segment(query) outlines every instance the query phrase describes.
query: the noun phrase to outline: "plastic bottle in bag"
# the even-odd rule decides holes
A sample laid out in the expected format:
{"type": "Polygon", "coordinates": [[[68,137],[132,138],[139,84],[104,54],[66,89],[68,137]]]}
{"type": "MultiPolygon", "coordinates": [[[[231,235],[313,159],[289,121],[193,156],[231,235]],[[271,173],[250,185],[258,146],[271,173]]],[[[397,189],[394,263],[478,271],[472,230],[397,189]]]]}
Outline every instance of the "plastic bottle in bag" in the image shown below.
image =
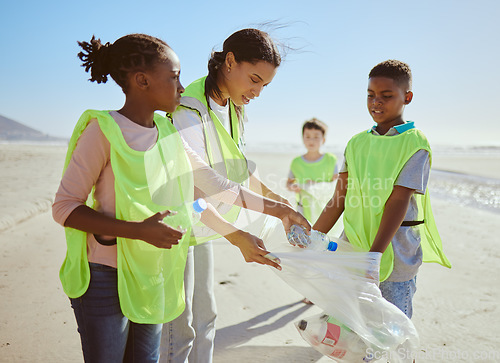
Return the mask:
{"type": "Polygon", "coordinates": [[[336,319],[326,314],[320,314],[307,319],[303,319],[295,324],[301,336],[305,340],[315,349],[321,353],[335,360],[343,362],[369,362],[374,359],[367,352],[368,347],[360,337],[350,329],[336,320],[336,319]]]}
{"type": "Polygon", "coordinates": [[[306,247],[308,249],[319,251],[336,251],[338,246],[337,242],[330,241],[329,237],[325,234],[321,232],[315,230],[311,230],[311,234],[307,235],[304,229],[300,226],[296,225],[292,225],[290,231],[287,235],[289,242],[295,245],[306,247]]]}
{"type": "Polygon", "coordinates": [[[335,242],[330,240],[327,235],[321,232],[313,230],[311,232],[309,245],[305,248],[318,251],[336,251],[339,245],[335,242]]]}
{"type": "Polygon", "coordinates": [[[175,214],[168,215],[163,221],[168,225],[175,228],[185,231],[192,225],[196,224],[201,218],[201,214],[207,207],[207,203],[203,198],[199,198],[192,203],[187,206],[187,213],[191,213],[191,225],[186,225],[182,222],[183,218],[183,213],[179,212],[175,214]]]}

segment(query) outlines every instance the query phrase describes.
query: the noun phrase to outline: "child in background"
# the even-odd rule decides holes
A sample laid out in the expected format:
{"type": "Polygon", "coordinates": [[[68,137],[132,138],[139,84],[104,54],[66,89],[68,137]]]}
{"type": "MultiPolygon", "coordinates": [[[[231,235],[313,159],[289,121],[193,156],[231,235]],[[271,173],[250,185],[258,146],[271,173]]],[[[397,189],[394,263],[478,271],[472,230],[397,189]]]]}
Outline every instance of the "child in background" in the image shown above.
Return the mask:
{"type": "Polygon", "coordinates": [[[331,183],[336,180],[338,175],[337,168],[337,157],[330,153],[320,154],[320,148],[325,142],[325,138],[327,130],[327,125],[316,118],[312,118],[304,123],[302,129],[302,136],[304,145],[307,149],[307,153],[294,159],[291,164],[290,171],[287,182],[287,189],[296,193],[298,207],[298,211],[302,214],[312,223],[318,218],[325,205],[328,200],[324,201],[321,194],[321,191],[314,193],[313,189],[315,184],[324,182],[331,183]]]}
{"type": "Polygon", "coordinates": [[[372,69],[369,75],[367,102],[368,110],[376,125],[367,131],[357,134],[349,141],[345,151],[345,158],[334,195],[312,228],[325,233],[329,231],[343,212],[344,229],[343,238],[367,251],[383,253],[380,268],[380,289],[384,297],[411,318],[413,296],[416,290],[416,276],[421,262],[435,262],[447,267],[451,266],[442,249],[442,244],[432,213],[427,185],[432,157],[430,146],[423,133],[415,128],[414,123],[403,119],[404,108],[411,102],[413,95],[411,88],[412,77],[408,64],[395,60],[388,60],[379,64],[372,69]]]}
{"type": "MultiPolygon", "coordinates": [[[[336,156],[330,153],[321,154],[320,149],[326,140],[327,125],[316,118],[312,118],[304,123],[302,129],[302,134],[303,142],[307,150],[307,153],[294,159],[291,164],[287,184],[287,189],[296,193],[297,205],[297,209],[306,219],[312,223],[317,219],[328,201],[323,198],[324,195],[331,195],[331,192],[326,193],[325,187],[334,187],[334,185],[325,185],[322,183],[333,183],[337,177],[337,160],[336,156]],[[320,182],[323,184],[323,188],[317,188],[320,182]]],[[[309,299],[305,298],[301,301],[306,304],[313,304],[309,299]]]]}

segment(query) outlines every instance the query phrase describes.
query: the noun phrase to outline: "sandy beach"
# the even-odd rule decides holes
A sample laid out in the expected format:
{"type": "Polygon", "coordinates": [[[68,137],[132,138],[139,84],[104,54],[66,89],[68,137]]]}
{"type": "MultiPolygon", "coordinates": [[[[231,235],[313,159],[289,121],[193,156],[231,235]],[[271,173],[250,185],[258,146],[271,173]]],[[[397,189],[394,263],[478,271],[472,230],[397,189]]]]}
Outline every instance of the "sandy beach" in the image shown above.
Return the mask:
{"type": "MultiPolygon", "coordinates": [[[[74,317],[68,299],[62,291],[58,273],[66,251],[63,229],[52,220],[50,206],[60,178],[66,146],[0,145],[0,267],[0,362],[82,362],[81,347],[74,317]]],[[[418,275],[413,321],[420,335],[421,350],[416,362],[500,362],[500,308],[500,279],[496,273],[500,255],[495,245],[499,242],[497,228],[500,224],[500,213],[474,208],[443,198],[433,198],[433,209],[446,252],[453,266],[451,270],[432,264],[423,265],[418,275]]],[[[238,249],[223,240],[215,241],[216,265],[216,294],[219,313],[214,361],[218,363],[249,362],[332,362],[313,349],[300,337],[293,322],[320,312],[319,308],[300,303],[302,296],[285,283],[268,267],[245,263],[238,249]]],[[[435,155],[434,168],[500,179],[500,157],[435,155]]],[[[293,155],[279,154],[249,153],[249,159],[256,163],[262,179],[272,188],[290,198],[294,197],[284,189],[284,181],[293,155]]]]}

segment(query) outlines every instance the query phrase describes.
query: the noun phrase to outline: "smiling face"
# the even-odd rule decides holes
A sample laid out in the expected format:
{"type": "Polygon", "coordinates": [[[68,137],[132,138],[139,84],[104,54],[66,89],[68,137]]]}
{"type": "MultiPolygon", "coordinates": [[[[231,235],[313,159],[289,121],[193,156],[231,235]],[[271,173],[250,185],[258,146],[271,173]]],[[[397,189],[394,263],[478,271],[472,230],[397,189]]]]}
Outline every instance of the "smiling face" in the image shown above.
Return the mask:
{"type": "Polygon", "coordinates": [[[383,135],[392,127],[404,123],[403,116],[404,107],[411,102],[413,96],[412,92],[404,89],[391,78],[381,77],[373,77],[369,79],[367,101],[368,110],[373,119],[377,124],[377,131],[383,135]]]}
{"type": "Polygon", "coordinates": [[[277,71],[277,67],[265,61],[258,61],[254,64],[249,62],[236,62],[232,53],[228,53],[223,71],[224,76],[219,79],[218,85],[222,93],[224,99],[215,101],[220,101],[225,105],[229,97],[236,106],[242,106],[248,104],[253,99],[259,96],[265,86],[267,86],[273,79],[277,71]]]}
{"type": "Polygon", "coordinates": [[[157,63],[149,72],[149,90],[151,98],[155,108],[159,110],[171,113],[174,112],[177,107],[180,103],[181,95],[184,91],[184,87],[180,84],[180,62],[178,57],[170,48],[166,48],[166,58],[162,61],[157,63]]]}
{"type": "Polygon", "coordinates": [[[325,141],[325,138],[322,131],[317,129],[313,129],[305,128],[303,134],[303,142],[305,146],[309,152],[318,152],[320,148],[325,141]]]}

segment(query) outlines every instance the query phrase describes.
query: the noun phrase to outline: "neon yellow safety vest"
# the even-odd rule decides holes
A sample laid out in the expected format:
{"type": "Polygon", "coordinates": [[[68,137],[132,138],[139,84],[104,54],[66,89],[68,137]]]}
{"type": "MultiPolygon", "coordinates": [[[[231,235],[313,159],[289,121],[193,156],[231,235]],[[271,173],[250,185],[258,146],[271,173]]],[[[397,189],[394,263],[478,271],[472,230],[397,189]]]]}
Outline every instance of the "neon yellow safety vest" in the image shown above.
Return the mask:
{"type": "MultiPolygon", "coordinates": [[[[360,247],[364,250],[369,250],[378,231],[384,210],[385,204],[393,190],[394,184],[400,172],[406,163],[414,153],[421,149],[428,151],[431,158],[431,150],[427,140],[421,131],[413,128],[395,136],[374,135],[370,132],[363,132],[354,136],[347,145],[345,155],[348,168],[348,183],[344,213],[344,227],[347,238],[352,244],[360,247]]],[[[452,267],[442,250],[442,242],[438,233],[431,207],[428,187],[424,195],[414,194],[417,204],[419,222],[423,219],[424,223],[414,227],[419,229],[424,262],[435,262],[447,267],[452,267]]],[[[383,254],[380,269],[380,281],[385,281],[393,271],[394,255],[391,243],[383,254]]]]}
{"type": "Polygon", "coordinates": [[[303,209],[303,214],[310,222],[314,222],[319,216],[315,211],[321,209],[325,206],[323,205],[316,208],[317,199],[312,194],[307,191],[307,183],[312,181],[316,183],[325,182],[331,182],[333,177],[337,161],[337,157],[330,153],[325,153],[321,159],[317,162],[312,163],[304,161],[301,155],[293,160],[290,167],[296,182],[301,185],[302,190],[296,194],[296,197],[303,209]]]}
{"type": "MultiPolygon", "coordinates": [[[[187,86],[181,100],[180,108],[185,108],[196,112],[200,118],[204,133],[206,155],[209,165],[221,175],[226,178],[241,184],[247,183],[249,176],[247,161],[240,148],[242,136],[241,134],[242,128],[233,103],[230,101],[230,117],[231,135],[226,129],[217,116],[208,106],[205,94],[205,83],[206,77],[202,77],[187,86]]],[[[237,206],[229,206],[222,203],[215,205],[218,211],[228,222],[233,223],[237,220],[241,208],[237,206]]],[[[215,235],[200,237],[193,237],[190,244],[194,245],[222,237],[216,233],[215,235]]],[[[205,235],[212,230],[200,223],[194,226],[195,234],[205,235]]]]}
{"type": "MultiPolygon", "coordinates": [[[[190,224],[190,215],[186,207],[186,203],[192,202],[194,189],[191,166],[182,144],[180,136],[169,120],[155,114],[154,121],[159,133],[157,143],[149,150],[144,152],[131,149],[124,139],[120,129],[108,111],[87,110],[81,116],[75,128],[69,144],[64,170],[67,168],[79,137],[92,119],[97,119],[100,128],[110,144],[110,161],[115,180],[116,219],[131,221],[141,221],[160,211],[175,210],[184,215],[186,226],[190,224]]],[[[184,309],[184,298],[183,277],[188,245],[189,231],[178,244],[169,249],[161,249],[140,240],[117,238],[117,258],[118,292],[122,313],[132,321],[138,323],[156,324],[174,320],[184,309]]],[[[60,270],[60,277],[65,293],[72,298],[76,298],[84,294],[88,288],[90,276],[87,254],[87,232],[65,227],[68,254],[60,270]]]]}

